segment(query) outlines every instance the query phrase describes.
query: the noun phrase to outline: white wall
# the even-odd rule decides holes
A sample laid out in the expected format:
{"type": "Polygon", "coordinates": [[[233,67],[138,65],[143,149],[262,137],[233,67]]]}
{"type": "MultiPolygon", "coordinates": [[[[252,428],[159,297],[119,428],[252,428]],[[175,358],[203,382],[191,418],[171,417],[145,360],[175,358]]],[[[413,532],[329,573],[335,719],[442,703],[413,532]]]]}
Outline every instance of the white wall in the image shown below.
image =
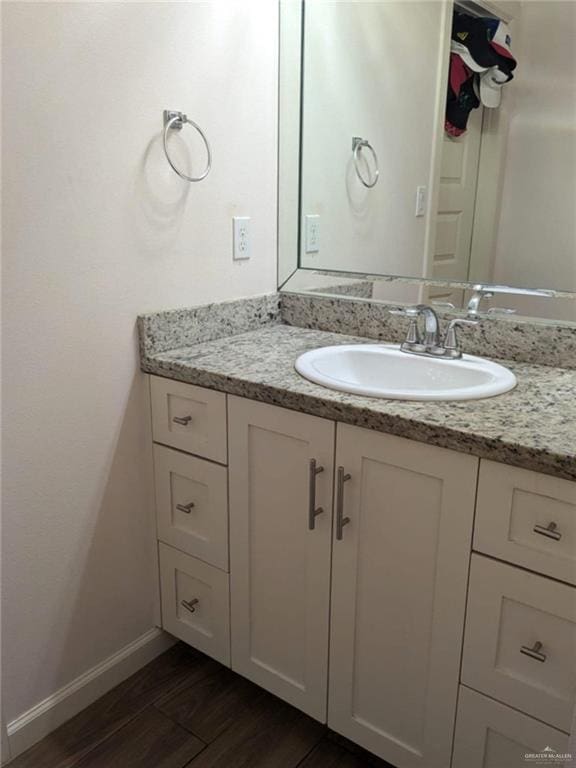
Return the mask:
{"type": "Polygon", "coordinates": [[[417,276],[425,274],[426,217],[415,218],[416,186],[430,186],[440,71],[444,63],[443,33],[446,4],[438,0],[385,0],[381,2],[332,2],[313,0],[306,4],[305,31],[302,214],[320,214],[320,253],[302,255],[303,266],[417,276]],[[351,161],[353,135],[370,140],[379,158],[380,178],[374,189],[365,189],[355,175],[351,161]]]}
{"type": "MultiPolygon", "coordinates": [[[[4,665],[5,719],[11,720],[153,626],[153,564],[149,535],[150,493],[144,382],[138,371],[134,318],[141,312],[275,290],[277,11],[275,2],[4,3],[4,336],[4,665]],[[161,155],[159,136],[163,108],[185,110],[205,128],[213,147],[213,171],[205,182],[191,186],[177,179],[161,155]],[[251,262],[231,263],[231,216],[252,215],[253,254],[251,262]]],[[[192,141],[188,132],[175,142],[192,141]]]]}
{"type": "Polygon", "coordinates": [[[512,43],[519,63],[510,87],[512,101],[509,105],[510,119],[506,150],[502,204],[497,240],[493,280],[498,283],[576,291],[576,226],[574,217],[576,193],[576,2],[535,1],[522,3],[522,15],[512,43]]]}

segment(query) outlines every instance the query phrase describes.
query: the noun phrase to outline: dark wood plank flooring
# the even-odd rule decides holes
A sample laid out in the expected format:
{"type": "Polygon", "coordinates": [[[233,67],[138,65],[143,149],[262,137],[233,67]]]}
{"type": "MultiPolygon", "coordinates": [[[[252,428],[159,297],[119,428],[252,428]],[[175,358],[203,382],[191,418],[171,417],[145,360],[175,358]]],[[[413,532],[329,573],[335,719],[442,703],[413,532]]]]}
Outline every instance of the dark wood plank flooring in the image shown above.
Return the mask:
{"type": "Polygon", "coordinates": [[[386,763],[330,732],[326,727],[197,651],[179,643],[8,764],[10,768],[393,768],[386,763]]]}

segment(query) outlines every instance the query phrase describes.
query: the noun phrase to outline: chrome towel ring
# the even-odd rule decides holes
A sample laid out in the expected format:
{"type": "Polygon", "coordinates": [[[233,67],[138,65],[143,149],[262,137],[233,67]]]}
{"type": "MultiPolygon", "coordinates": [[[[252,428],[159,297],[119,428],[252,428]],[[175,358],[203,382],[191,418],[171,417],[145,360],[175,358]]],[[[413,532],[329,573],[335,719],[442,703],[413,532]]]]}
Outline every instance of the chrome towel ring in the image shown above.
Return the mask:
{"type": "Polygon", "coordinates": [[[356,174],[363,185],[368,188],[371,188],[375,186],[379,178],[379,172],[378,159],[375,151],[369,141],[360,137],[353,137],[352,142],[353,158],[354,166],[356,174]],[[359,165],[359,159],[360,153],[363,148],[368,149],[372,155],[374,163],[374,169],[373,178],[368,180],[361,173],[359,165]]]}
{"type": "Polygon", "coordinates": [[[212,162],[210,145],[204,133],[200,127],[183,113],[178,111],[164,110],[163,115],[164,130],[163,135],[163,147],[166,158],[170,166],[179,177],[189,182],[198,182],[204,179],[210,171],[212,162]],[[181,130],[186,123],[194,127],[200,135],[205,145],[207,154],[207,164],[203,173],[199,176],[195,177],[189,176],[178,169],[170,157],[168,151],[167,140],[170,130],[181,130]]]}

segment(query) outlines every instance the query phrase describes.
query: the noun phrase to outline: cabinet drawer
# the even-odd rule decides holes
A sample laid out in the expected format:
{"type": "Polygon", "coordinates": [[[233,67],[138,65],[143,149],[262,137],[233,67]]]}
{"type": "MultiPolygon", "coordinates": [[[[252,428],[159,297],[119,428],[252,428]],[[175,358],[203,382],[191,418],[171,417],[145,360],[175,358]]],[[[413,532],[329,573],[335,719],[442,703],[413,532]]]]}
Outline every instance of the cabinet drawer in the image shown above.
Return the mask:
{"type": "Polygon", "coordinates": [[[158,377],[150,376],[153,436],[154,441],[225,464],[227,459],[226,414],[226,396],[222,393],[158,377]]]}
{"type": "Polygon", "coordinates": [[[154,445],[154,452],[157,521],[158,539],[223,570],[228,570],[228,519],[227,468],[159,445],[154,445]]]}
{"type": "Polygon", "coordinates": [[[566,732],[570,730],[576,685],[576,588],[476,555],[472,556],[462,675],[462,682],[566,732]]]}
{"type": "Polygon", "coordinates": [[[226,665],[230,666],[229,578],[228,574],[199,560],[161,543],[159,547],[163,628],[175,636],[226,665]]]}
{"type": "Polygon", "coordinates": [[[539,764],[563,765],[562,755],[567,759],[568,739],[567,735],[536,720],[461,685],[460,689],[452,768],[524,768],[531,764],[539,764]],[[528,758],[527,755],[536,755],[543,753],[542,759],[528,758]],[[546,759],[551,756],[550,749],[557,753],[555,759],[546,759]]]}
{"type": "Polygon", "coordinates": [[[534,472],[482,460],[479,479],[474,548],[480,551],[564,581],[576,584],[576,483],[534,472]]]}

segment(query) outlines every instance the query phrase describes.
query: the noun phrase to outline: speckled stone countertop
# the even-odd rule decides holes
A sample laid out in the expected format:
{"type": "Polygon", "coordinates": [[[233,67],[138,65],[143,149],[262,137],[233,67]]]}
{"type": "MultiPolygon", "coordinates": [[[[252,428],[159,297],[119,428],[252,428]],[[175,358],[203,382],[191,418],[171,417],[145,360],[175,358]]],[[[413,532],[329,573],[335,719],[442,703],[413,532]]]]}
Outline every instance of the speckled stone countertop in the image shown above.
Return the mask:
{"type": "Polygon", "coordinates": [[[512,392],[485,400],[444,402],[411,402],[370,398],[330,390],[305,380],[294,370],[294,362],[302,352],[322,346],[360,342],[377,343],[369,339],[272,323],[251,331],[190,346],[142,356],[142,369],[146,372],[343,422],[384,432],[576,481],[576,371],[517,362],[505,362],[517,375],[518,385],[512,392]]]}

